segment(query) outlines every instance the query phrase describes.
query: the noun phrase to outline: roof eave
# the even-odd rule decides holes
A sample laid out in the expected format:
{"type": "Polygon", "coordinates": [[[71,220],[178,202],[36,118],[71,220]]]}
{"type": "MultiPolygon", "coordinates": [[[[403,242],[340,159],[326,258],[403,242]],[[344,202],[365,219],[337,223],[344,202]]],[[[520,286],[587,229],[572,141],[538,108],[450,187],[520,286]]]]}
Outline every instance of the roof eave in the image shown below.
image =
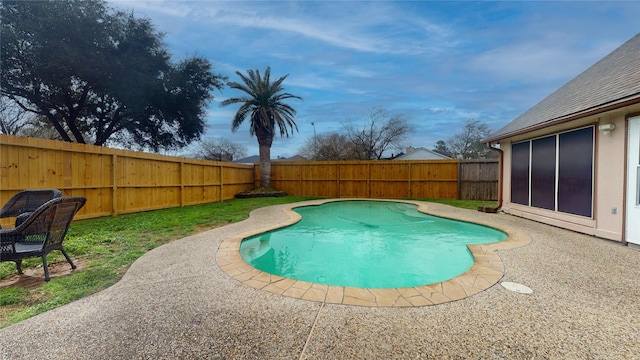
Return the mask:
{"type": "Polygon", "coordinates": [[[637,93],[630,96],[574,113],[566,115],[539,123],[536,125],[488,138],[481,141],[483,143],[494,143],[502,140],[534,131],[551,126],[560,124],[614,110],[637,104],[640,104],[640,93],[637,93]]]}

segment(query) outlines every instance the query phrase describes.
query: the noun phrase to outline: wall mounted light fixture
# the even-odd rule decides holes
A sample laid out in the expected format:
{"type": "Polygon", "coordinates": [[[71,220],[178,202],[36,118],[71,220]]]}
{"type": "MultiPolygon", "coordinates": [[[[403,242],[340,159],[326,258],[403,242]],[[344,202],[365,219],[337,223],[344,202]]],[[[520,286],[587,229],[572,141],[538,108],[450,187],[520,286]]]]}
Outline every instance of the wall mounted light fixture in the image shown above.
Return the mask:
{"type": "Polygon", "coordinates": [[[613,124],[603,124],[598,126],[598,130],[602,132],[605,136],[606,135],[610,134],[611,131],[615,129],[615,125],[613,124]]]}

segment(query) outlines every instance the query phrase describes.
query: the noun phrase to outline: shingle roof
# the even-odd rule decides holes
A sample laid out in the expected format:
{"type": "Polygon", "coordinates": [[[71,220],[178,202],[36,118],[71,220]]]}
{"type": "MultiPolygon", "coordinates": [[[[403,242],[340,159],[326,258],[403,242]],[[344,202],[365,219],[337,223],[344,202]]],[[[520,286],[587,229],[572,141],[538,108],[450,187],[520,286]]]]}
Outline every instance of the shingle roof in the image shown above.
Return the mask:
{"type": "MultiPolygon", "coordinates": [[[[255,156],[251,156],[239,159],[232,161],[233,163],[248,164],[259,163],[260,159],[259,155],[253,155],[255,156]]],[[[300,155],[296,155],[294,156],[289,158],[285,158],[271,159],[272,162],[281,161],[306,161],[307,159],[300,155]]]]}
{"type": "Polygon", "coordinates": [[[447,156],[425,148],[421,147],[412,150],[405,154],[393,158],[393,160],[441,160],[452,159],[447,156]]]}
{"type": "Polygon", "coordinates": [[[491,135],[485,142],[496,141],[502,139],[553,123],[560,122],[564,119],[571,120],[572,116],[582,114],[601,107],[631,100],[640,104],[640,32],[632,38],[582,73],[505,126],[491,135]]]}

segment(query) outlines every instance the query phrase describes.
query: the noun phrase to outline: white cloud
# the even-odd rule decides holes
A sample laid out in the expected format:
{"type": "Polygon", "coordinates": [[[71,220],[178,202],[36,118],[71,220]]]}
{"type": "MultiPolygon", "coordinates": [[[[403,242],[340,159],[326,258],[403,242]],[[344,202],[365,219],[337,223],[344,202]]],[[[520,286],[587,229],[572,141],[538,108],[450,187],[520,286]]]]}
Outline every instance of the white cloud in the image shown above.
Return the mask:
{"type": "MultiPolygon", "coordinates": [[[[415,145],[429,147],[429,141],[447,138],[455,132],[455,125],[474,117],[496,128],[502,126],[601,58],[636,33],[640,9],[633,2],[479,2],[355,1],[129,1],[110,1],[117,8],[130,8],[151,18],[158,30],[167,33],[166,40],[173,54],[200,54],[211,60],[215,70],[238,81],[234,72],[271,67],[275,77],[290,74],[284,84],[286,91],[303,97],[304,101],[291,103],[299,111],[296,119],[301,131],[288,140],[276,140],[273,153],[296,152],[287,148],[306,140],[311,132],[310,121],[314,121],[318,132],[340,131],[342,121],[361,116],[374,107],[406,113],[409,121],[418,126],[411,140],[415,145]]],[[[216,92],[209,119],[212,126],[207,135],[228,137],[249,148],[249,154],[257,153],[257,141],[249,136],[248,126],[244,125],[235,134],[231,134],[230,125],[235,108],[219,108],[219,102],[238,93],[226,87],[221,93],[216,92]]]]}
{"type": "Polygon", "coordinates": [[[188,2],[170,1],[172,2],[148,0],[150,1],[136,0],[112,0],[109,2],[121,9],[135,9],[136,14],[146,16],[151,16],[151,14],[160,14],[172,17],[187,18],[193,13],[193,7],[188,2]]]}
{"type": "Polygon", "coordinates": [[[605,55],[608,51],[602,51],[602,46],[581,50],[569,44],[530,41],[520,43],[510,44],[502,47],[489,50],[472,59],[470,63],[473,69],[490,74],[502,79],[525,82],[545,82],[574,77],[605,55]]]}
{"type": "Polygon", "coordinates": [[[417,54],[436,50],[443,45],[450,46],[450,40],[441,40],[449,37],[450,31],[442,24],[437,24],[405,11],[392,2],[374,2],[369,4],[360,2],[306,2],[286,7],[282,2],[200,1],[129,1],[111,0],[120,7],[131,8],[144,15],[158,14],[174,18],[173,21],[188,21],[196,23],[201,27],[218,28],[242,27],[291,33],[330,45],[351,50],[374,53],[405,54],[417,54]],[[397,41],[406,35],[417,36],[418,41],[397,41]],[[429,42],[421,41],[428,38],[429,42]]]}

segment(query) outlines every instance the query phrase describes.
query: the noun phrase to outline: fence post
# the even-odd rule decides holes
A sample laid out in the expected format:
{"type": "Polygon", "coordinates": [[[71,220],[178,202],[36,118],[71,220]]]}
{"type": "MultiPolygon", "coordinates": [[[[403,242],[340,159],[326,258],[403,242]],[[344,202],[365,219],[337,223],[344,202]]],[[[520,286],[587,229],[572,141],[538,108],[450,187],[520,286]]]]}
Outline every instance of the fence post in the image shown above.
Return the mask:
{"type": "Polygon", "coordinates": [[[412,196],[412,163],[409,162],[408,177],[408,197],[411,198],[412,196]]]}
{"type": "Polygon", "coordinates": [[[461,198],[461,185],[462,167],[462,163],[460,160],[457,164],[457,199],[460,200],[461,198]]]}
{"type": "Polygon", "coordinates": [[[340,192],[340,163],[338,162],[335,163],[336,167],[336,171],[337,185],[337,189],[336,193],[338,198],[341,197],[340,192]]]}
{"type": "Polygon", "coordinates": [[[183,207],[184,205],[184,161],[180,161],[179,163],[180,171],[180,207],[183,207]]]}
{"type": "Polygon", "coordinates": [[[303,190],[302,183],[303,185],[303,164],[300,162],[298,166],[299,168],[299,187],[298,194],[296,195],[301,195],[303,190]]]}
{"type": "Polygon", "coordinates": [[[370,166],[370,162],[367,162],[367,198],[370,198],[371,192],[371,180],[370,182],[371,175],[370,166]]]}
{"type": "Polygon", "coordinates": [[[223,172],[224,167],[223,167],[222,164],[219,165],[220,169],[220,179],[219,177],[220,185],[220,202],[223,201],[224,193],[224,184],[223,179],[224,181],[223,172]]]}
{"type": "Polygon", "coordinates": [[[117,155],[113,153],[112,158],[112,207],[111,212],[112,216],[117,216],[117,179],[118,181],[117,174],[117,155]]]}

